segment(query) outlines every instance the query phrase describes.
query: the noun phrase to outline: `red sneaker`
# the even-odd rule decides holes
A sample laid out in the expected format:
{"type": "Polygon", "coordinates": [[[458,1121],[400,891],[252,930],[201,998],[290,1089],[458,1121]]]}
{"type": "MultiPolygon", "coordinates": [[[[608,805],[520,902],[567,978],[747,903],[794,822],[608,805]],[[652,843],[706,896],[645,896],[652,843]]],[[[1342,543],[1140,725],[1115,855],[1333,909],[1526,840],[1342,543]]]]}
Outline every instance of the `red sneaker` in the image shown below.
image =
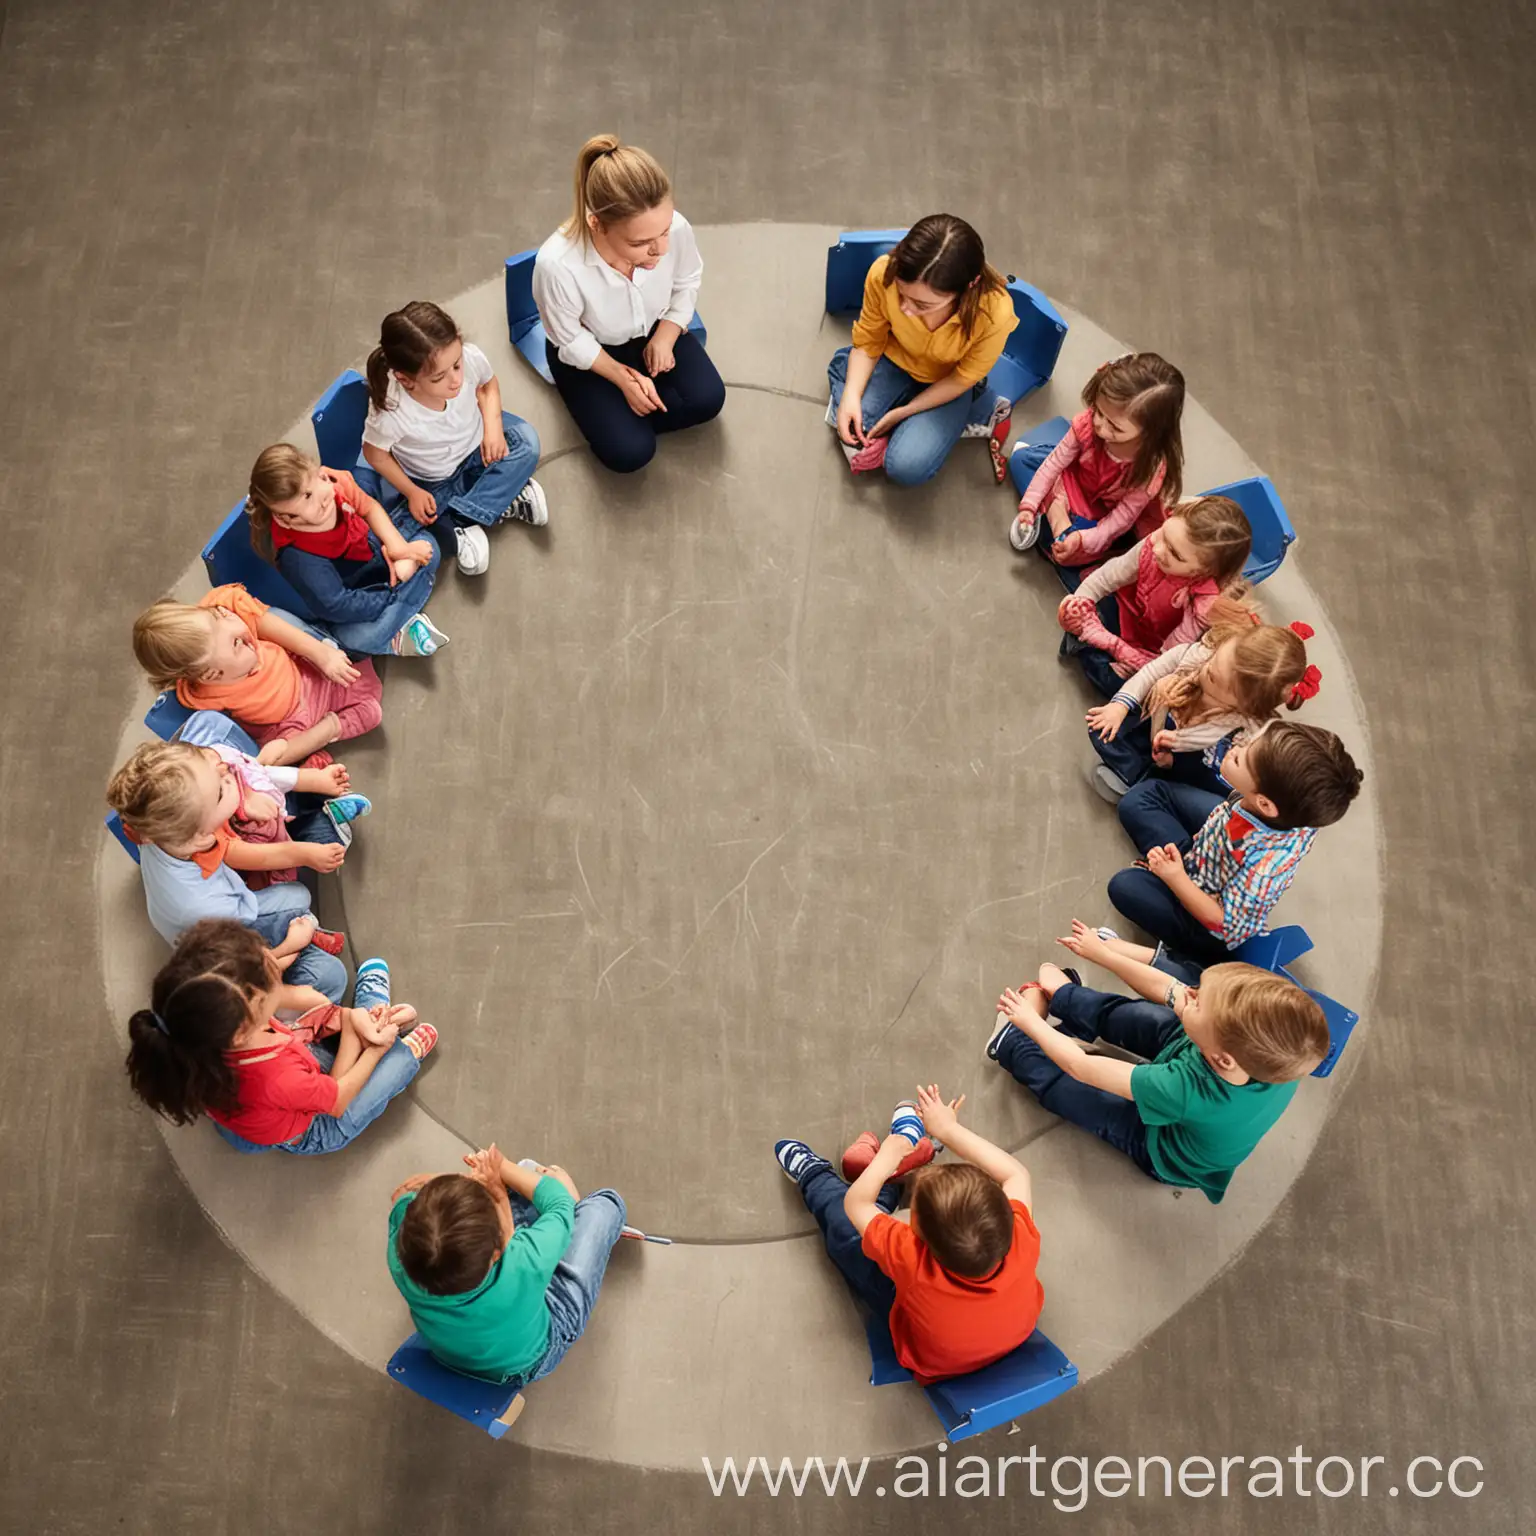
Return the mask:
{"type": "MultiPolygon", "coordinates": [[[[869,1167],[881,1145],[873,1132],[866,1131],[843,1153],[842,1164],[843,1177],[851,1184],[869,1167]]],[[[935,1154],[934,1143],[925,1135],[903,1159],[892,1177],[900,1178],[933,1161],[935,1154]]]]}
{"type": "Polygon", "coordinates": [[[340,932],[326,930],[316,927],[310,942],[332,956],[340,956],[346,942],[346,935],[340,932]]]}

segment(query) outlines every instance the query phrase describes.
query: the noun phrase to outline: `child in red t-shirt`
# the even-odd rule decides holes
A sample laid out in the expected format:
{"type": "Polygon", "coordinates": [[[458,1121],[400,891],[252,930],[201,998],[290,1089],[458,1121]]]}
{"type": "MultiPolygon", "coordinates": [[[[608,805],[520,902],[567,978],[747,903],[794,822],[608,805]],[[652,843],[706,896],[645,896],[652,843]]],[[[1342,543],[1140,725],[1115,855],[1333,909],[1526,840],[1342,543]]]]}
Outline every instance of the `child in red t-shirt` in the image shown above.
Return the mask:
{"type": "Polygon", "coordinates": [[[153,983],[151,1006],[132,1015],[127,1070],[134,1091],[150,1108],[176,1124],[188,1124],[207,1113],[228,1142],[244,1153],[274,1148],[304,1155],[339,1150],[357,1136],[414,1077],[439,1036],[409,1005],[391,1005],[388,968],[381,959],[360,965],[352,1008],[336,1008],[315,988],[285,985],[278,962],[256,933],[229,919],[204,919],[187,930],[153,983]],[[279,1022],[278,1012],[299,1016],[294,1024],[279,1022]]]}
{"type": "Polygon", "coordinates": [[[1040,1239],[1030,1214],[1031,1180],[1023,1164],[957,1121],[964,1095],[947,1104],[935,1084],[895,1109],[891,1132],[870,1159],[868,1132],[844,1156],[845,1175],[867,1162],[850,1184],[802,1141],[777,1142],[775,1154],[822,1230],[829,1255],[858,1300],[888,1321],[897,1359],[924,1385],[980,1369],[1016,1348],[1033,1332],[1044,1300],[1037,1273],[1040,1239]],[[913,1179],[910,1226],[895,1219],[901,1174],[922,1158],[924,1139],[947,1146],[964,1161],[923,1168],[913,1179]]]}

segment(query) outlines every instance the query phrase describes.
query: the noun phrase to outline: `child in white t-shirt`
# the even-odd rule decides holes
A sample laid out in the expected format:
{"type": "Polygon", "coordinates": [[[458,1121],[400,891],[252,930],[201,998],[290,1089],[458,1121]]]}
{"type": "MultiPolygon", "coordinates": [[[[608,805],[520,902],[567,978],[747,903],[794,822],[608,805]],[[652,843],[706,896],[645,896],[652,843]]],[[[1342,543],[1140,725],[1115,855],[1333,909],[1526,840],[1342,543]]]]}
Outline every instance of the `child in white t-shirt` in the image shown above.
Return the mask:
{"type": "Polygon", "coordinates": [[[544,492],[531,475],[541,452],[537,434],[526,421],[502,410],[499,386],[488,359],[478,347],[464,341],[453,319],[434,303],[416,300],[383,319],[380,342],[367,361],[370,407],[363,434],[363,456],[381,483],[363,486],[388,506],[404,498],[412,518],[437,540],[444,558],[453,555],[463,575],[481,575],[489,565],[489,545],[483,528],[511,519],[541,526],[549,520],[544,492]]]}

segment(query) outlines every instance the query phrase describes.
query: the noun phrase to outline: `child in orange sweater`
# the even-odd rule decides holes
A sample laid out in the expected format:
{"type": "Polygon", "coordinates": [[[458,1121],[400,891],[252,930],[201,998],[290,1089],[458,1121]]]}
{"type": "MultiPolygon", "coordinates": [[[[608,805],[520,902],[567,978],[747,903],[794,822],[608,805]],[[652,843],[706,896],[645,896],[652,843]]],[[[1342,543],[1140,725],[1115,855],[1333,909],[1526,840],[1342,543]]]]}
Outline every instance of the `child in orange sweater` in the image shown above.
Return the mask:
{"type": "Polygon", "coordinates": [[[333,761],[326,746],[364,734],[382,722],[382,685],[368,657],[355,666],[343,652],[278,617],[237,583],[214,588],[193,606],[162,598],[138,617],[133,632],[134,653],[156,688],[174,688],[179,701],[191,709],[223,710],[241,722],[261,747],[261,763],[321,768],[333,761]]]}

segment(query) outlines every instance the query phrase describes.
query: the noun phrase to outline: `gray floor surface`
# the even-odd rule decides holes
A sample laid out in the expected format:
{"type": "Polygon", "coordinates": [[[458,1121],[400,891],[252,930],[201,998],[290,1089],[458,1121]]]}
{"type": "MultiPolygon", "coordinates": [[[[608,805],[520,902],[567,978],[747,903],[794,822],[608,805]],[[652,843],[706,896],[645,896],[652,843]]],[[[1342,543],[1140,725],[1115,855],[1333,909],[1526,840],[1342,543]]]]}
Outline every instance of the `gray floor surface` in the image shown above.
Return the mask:
{"type": "MultiPolygon", "coordinates": [[[[1058,1522],[1096,1531],[1520,1532],[1532,1524],[1531,1093],[1522,1063],[1530,830],[1520,797],[1533,682],[1527,526],[1533,314],[1528,15],[1515,5],[1077,7],[653,8],[572,4],[558,13],[449,0],[433,7],[11,6],[0,38],[0,228],[9,384],[0,403],[3,503],[14,531],[0,593],[25,660],[7,672],[0,822],[9,873],[3,913],[18,977],[0,1069],[6,1418],[0,1520],[15,1531],[600,1530],[877,1530],[918,1521],[992,1531],[1056,1519],[1045,1501],[714,1500],[701,1477],[649,1474],[484,1443],[337,1351],[229,1253],[180,1183],[155,1129],[129,1106],[100,994],[91,882],[101,790],[133,677],[126,627],[145,599],[174,580],[258,447],[364,347],[385,307],[471,288],[563,216],[571,151],[587,132],[612,125],[666,159],[694,220],[888,223],[942,204],[969,216],[1033,281],[1125,339],[1167,352],[1234,438],[1275,476],[1305,537],[1305,571],[1340,632],[1372,721],[1386,844],[1385,956],[1367,1051],[1305,1174],[1245,1256],[1115,1370],[1024,1423],[1045,1455],[1282,1454],[1480,1457],[1488,1486],[1476,1500],[1101,1500],[1058,1522]]],[[[677,1127],[658,1126],[656,1157],[697,1156],[677,1127]]],[[[784,1391],[744,1339],[741,1367],[784,1391]]]]}

